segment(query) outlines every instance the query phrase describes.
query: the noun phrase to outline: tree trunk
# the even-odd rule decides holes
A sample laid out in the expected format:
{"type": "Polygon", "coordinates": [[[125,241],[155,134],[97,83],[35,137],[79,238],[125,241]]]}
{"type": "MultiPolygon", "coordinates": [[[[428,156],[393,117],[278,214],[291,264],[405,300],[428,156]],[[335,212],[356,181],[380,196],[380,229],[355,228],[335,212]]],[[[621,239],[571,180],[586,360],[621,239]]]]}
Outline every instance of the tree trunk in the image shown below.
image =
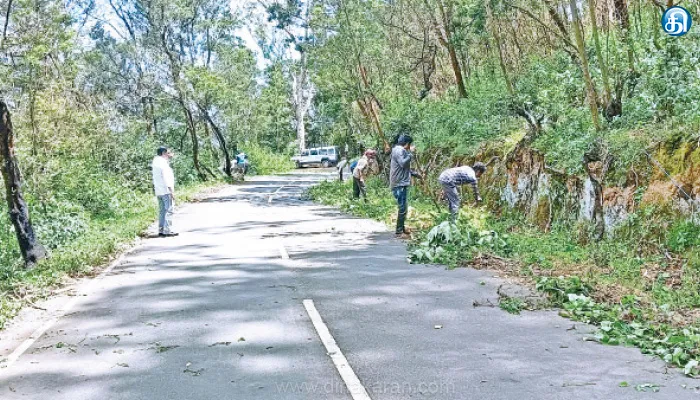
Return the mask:
{"type": "Polygon", "coordinates": [[[442,30],[436,17],[433,15],[432,8],[427,0],[423,0],[431,23],[441,45],[447,50],[451,65],[455,78],[460,98],[468,98],[461,67],[452,38],[452,28],[453,24],[452,17],[452,13],[446,10],[444,5],[438,0],[438,6],[442,23],[442,30]]]}
{"type": "Polygon", "coordinates": [[[545,0],[547,7],[548,13],[550,17],[554,22],[561,33],[562,37],[566,38],[570,37],[565,25],[564,24],[561,17],[557,11],[555,7],[551,2],[551,0],[545,0]]]}
{"type": "Polygon", "coordinates": [[[194,119],[192,112],[189,108],[180,80],[180,63],[168,46],[167,37],[167,29],[163,29],[160,36],[162,48],[168,58],[169,64],[169,71],[173,80],[173,85],[177,94],[176,100],[180,105],[185,116],[186,124],[192,140],[193,163],[200,180],[205,181],[207,178],[203,170],[206,169],[214,178],[215,176],[212,172],[201,165],[199,158],[199,146],[194,119]]]}
{"type": "Polygon", "coordinates": [[[454,29],[455,27],[453,15],[454,11],[454,3],[444,4],[442,0],[438,0],[438,6],[443,23],[443,27],[445,34],[445,41],[450,57],[451,64],[454,72],[460,98],[467,98],[467,92],[465,86],[464,78],[462,68],[458,58],[453,38],[454,29]]]}
{"type": "Polygon", "coordinates": [[[299,150],[302,153],[306,148],[306,139],[305,119],[313,99],[313,90],[309,81],[307,66],[307,58],[305,53],[302,53],[300,64],[300,69],[298,73],[291,71],[292,77],[292,100],[295,116],[297,138],[299,150]]]}
{"type": "Polygon", "coordinates": [[[600,42],[596,11],[596,4],[595,0],[588,0],[589,10],[589,14],[591,22],[591,28],[594,40],[595,47],[601,70],[604,88],[604,97],[603,102],[606,107],[608,106],[612,98],[608,67],[603,56],[602,49],[600,42]]]}
{"type": "Polygon", "coordinates": [[[187,128],[186,128],[190,135],[192,143],[192,150],[193,164],[200,180],[206,181],[207,177],[203,170],[201,163],[199,159],[199,145],[198,138],[196,132],[196,127],[194,122],[194,118],[191,111],[187,106],[182,98],[179,98],[178,101],[182,109],[185,116],[187,128]]]}
{"type": "Polygon", "coordinates": [[[155,136],[157,133],[157,125],[155,117],[155,111],[152,98],[150,97],[142,97],[141,102],[142,102],[143,112],[142,118],[143,118],[146,124],[146,132],[149,137],[155,136]]]}
{"type": "Polygon", "coordinates": [[[486,3],[487,10],[487,14],[490,20],[491,31],[495,41],[498,52],[499,58],[499,62],[505,81],[507,90],[511,97],[514,96],[514,88],[510,79],[504,57],[503,50],[501,46],[500,33],[499,35],[500,27],[494,18],[489,2],[486,3]]]}
{"type": "Polygon", "coordinates": [[[299,151],[302,152],[306,149],[306,141],[305,118],[306,111],[300,106],[295,108],[296,132],[298,144],[299,144],[299,151]]]}
{"type": "Polygon", "coordinates": [[[21,175],[14,151],[14,134],[9,111],[4,101],[0,101],[0,159],[2,163],[0,166],[6,191],[6,197],[10,218],[15,230],[21,253],[27,267],[31,267],[40,260],[47,257],[47,252],[37,239],[30,218],[28,208],[21,191],[22,181],[21,175]]]}
{"type": "Polygon", "coordinates": [[[32,130],[32,149],[31,153],[33,157],[38,155],[38,134],[39,136],[38,128],[36,120],[36,95],[34,90],[32,88],[29,95],[29,105],[30,123],[32,130]]]}
{"type": "Polygon", "coordinates": [[[583,166],[588,175],[593,187],[594,195],[594,202],[592,220],[594,227],[594,239],[597,241],[603,240],[605,233],[605,228],[603,194],[604,182],[605,177],[614,158],[609,153],[605,145],[601,140],[596,140],[589,148],[584,155],[583,160],[583,166]]]}
{"type": "Polygon", "coordinates": [[[577,6],[577,0],[570,0],[570,7],[572,19],[572,24],[575,35],[577,48],[587,89],[589,105],[592,116],[593,123],[596,131],[600,131],[601,129],[598,110],[597,97],[594,84],[590,74],[588,58],[585,48],[585,44],[580,23],[580,18],[577,6]]]}
{"type": "Polygon", "coordinates": [[[629,37],[630,22],[629,19],[629,11],[626,0],[613,0],[614,8],[614,13],[615,17],[619,22],[620,26],[621,38],[627,49],[627,56],[628,68],[631,74],[635,72],[634,59],[634,52],[633,45],[629,37]]]}
{"type": "Polygon", "coordinates": [[[467,98],[467,94],[461,68],[456,52],[454,45],[450,41],[447,45],[447,49],[449,54],[450,60],[451,65],[455,76],[458,89],[459,97],[462,98],[467,98]]]}
{"type": "Polygon", "coordinates": [[[356,101],[362,113],[373,127],[374,127],[383,144],[384,151],[387,152],[391,150],[391,147],[387,140],[381,125],[380,116],[381,104],[372,89],[371,83],[367,75],[367,72],[358,57],[358,70],[360,77],[362,91],[367,93],[365,96],[363,92],[363,98],[356,101]]]}
{"type": "Polygon", "coordinates": [[[224,172],[228,177],[232,177],[232,163],[230,155],[225,137],[219,128],[213,120],[206,109],[198,104],[198,107],[210,126],[211,126],[218,141],[221,147],[224,157],[224,172]]]}

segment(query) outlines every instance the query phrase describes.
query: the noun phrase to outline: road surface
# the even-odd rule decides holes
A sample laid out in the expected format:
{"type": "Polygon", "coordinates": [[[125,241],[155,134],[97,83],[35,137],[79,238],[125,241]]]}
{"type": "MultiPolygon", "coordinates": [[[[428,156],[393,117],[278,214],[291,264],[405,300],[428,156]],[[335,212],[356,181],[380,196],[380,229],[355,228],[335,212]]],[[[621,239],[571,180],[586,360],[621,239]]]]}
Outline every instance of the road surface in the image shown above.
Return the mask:
{"type": "Polygon", "coordinates": [[[243,185],[228,187],[199,202],[184,206],[176,213],[175,226],[181,235],[175,238],[146,240],[105,275],[77,286],[71,295],[48,303],[57,310],[68,308],[59,320],[25,321],[32,329],[22,329],[23,318],[0,337],[5,360],[0,366],[0,399],[103,400],[109,399],[190,400],[239,399],[446,399],[698,399],[697,382],[632,348],[608,347],[581,340],[592,328],[558,317],[555,312],[527,312],[515,317],[496,308],[473,306],[474,300],[497,302],[496,288],[502,283],[489,272],[407,264],[405,244],[394,239],[386,227],[376,222],[354,218],[302,199],[304,188],[330,176],[328,171],[306,170],[286,175],[255,178],[243,185]],[[635,385],[658,385],[659,393],[637,392],[635,385]],[[23,343],[26,351],[14,350],[23,343]]]}

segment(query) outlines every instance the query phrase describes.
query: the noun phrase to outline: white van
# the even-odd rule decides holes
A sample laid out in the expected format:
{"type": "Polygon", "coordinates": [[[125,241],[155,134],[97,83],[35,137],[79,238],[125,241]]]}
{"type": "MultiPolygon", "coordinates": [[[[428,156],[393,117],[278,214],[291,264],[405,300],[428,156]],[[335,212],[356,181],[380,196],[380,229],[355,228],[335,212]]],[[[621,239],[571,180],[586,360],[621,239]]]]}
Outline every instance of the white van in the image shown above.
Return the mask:
{"type": "Polygon", "coordinates": [[[310,165],[319,165],[325,168],[335,166],[339,161],[339,149],[336,147],[320,147],[316,148],[310,148],[303,151],[302,153],[291,158],[296,164],[297,168],[301,168],[310,165]]]}

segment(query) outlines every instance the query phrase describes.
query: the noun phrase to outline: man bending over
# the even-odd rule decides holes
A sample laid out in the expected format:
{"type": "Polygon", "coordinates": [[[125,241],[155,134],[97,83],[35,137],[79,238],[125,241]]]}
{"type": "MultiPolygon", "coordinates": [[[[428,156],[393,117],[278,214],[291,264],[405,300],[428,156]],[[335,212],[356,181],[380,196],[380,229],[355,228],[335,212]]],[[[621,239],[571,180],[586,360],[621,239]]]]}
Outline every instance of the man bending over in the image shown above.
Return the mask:
{"type": "Polygon", "coordinates": [[[449,210],[451,214],[451,221],[455,223],[459,210],[461,201],[457,186],[467,184],[472,186],[476,202],[479,203],[482,201],[478,187],[478,180],[486,170],[486,166],[482,162],[477,162],[472,167],[466,166],[451,168],[443,171],[439,177],[439,181],[443,188],[444,196],[449,205],[449,210]]]}

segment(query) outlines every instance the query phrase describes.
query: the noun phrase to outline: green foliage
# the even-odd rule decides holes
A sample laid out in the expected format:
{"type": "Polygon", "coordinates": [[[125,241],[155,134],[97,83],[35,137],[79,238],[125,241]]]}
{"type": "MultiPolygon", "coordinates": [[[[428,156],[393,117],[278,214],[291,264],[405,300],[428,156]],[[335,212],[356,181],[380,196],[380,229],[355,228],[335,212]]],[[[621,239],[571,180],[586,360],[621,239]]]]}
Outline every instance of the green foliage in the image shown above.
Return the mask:
{"type": "Polygon", "coordinates": [[[74,240],[87,230],[90,222],[90,215],[85,209],[77,204],[65,201],[48,204],[44,204],[44,209],[34,209],[32,214],[34,218],[36,233],[42,240],[42,244],[46,246],[50,249],[56,249],[69,243],[74,240]]]}
{"type": "Polygon", "coordinates": [[[494,90],[490,82],[480,81],[469,87],[474,96],[456,103],[448,100],[427,100],[417,104],[411,98],[400,98],[388,105],[386,109],[385,130],[395,133],[398,126],[409,126],[418,145],[426,149],[442,148],[451,149],[454,155],[462,155],[474,153],[483,142],[496,141],[518,128],[518,121],[512,118],[508,109],[507,100],[500,91],[494,90]]]}
{"type": "Polygon", "coordinates": [[[267,83],[263,88],[255,104],[254,114],[256,129],[251,138],[262,146],[285,154],[289,148],[290,143],[294,142],[296,134],[292,128],[293,112],[288,100],[290,88],[280,63],[276,63],[266,71],[267,83]]]}
{"type": "Polygon", "coordinates": [[[10,266],[17,263],[20,256],[19,249],[15,235],[14,229],[12,226],[8,213],[2,213],[0,216],[0,266],[10,266]]]}
{"type": "Polygon", "coordinates": [[[411,253],[411,261],[419,262],[439,263],[454,267],[465,261],[470,260],[475,252],[481,251],[502,252],[508,252],[509,246],[506,240],[507,236],[501,235],[495,231],[480,231],[469,225],[459,225],[445,221],[432,228],[411,253]]]}
{"type": "Polygon", "coordinates": [[[31,270],[26,270],[18,260],[18,251],[15,247],[14,232],[0,231],[0,272],[0,292],[13,294],[2,296],[0,303],[0,330],[16,313],[24,300],[33,301],[50,293],[50,289],[64,282],[69,276],[91,274],[96,267],[109,261],[115,252],[123,250],[141,232],[153,221],[155,214],[155,203],[151,194],[139,194],[126,210],[110,217],[92,217],[73,203],[63,203],[53,204],[46,213],[38,212],[34,213],[37,231],[41,238],[46,238],[46,244],[52,249],[50,258],[43,261],[31,270]],[[3,246],[9,242],[12,246],[3,246]],[[7,248],[13,249],[7,254],[7,248]]]}
{"type": "Polygon", "coordinates": [[[589,296],[592,288],[575,275],[570,277],[542,277],[537,280],[536,289],[547,294],[553,303],[561,305],[569,299],[569,295],[572,294],[582,296],[589,296]]]}
{"type": "Polygon", "coordinates": [[[596,303],[587,296],[571,293],[566,301],[562,303],[563,311],[559,314],[572,319],[599,326],[599,331],[594,338],[601,343],[611,345],[622,345],[635,346],[641,349],[643,353],[658,356],[671,365],[683,368],[686,375],[693,376],[700,374],[698,363],[700,359],[700,327],[692,327],[678,328],[652,322],[645,318],[643,310],[639,308],[633,297],[624,298],[620,305],[607,305],[596,303]]]}
{"type": "MultiPolygon", "coordinates": [[[[451,266],[463,265],[478,253],[489,253],[523,260],[523,276],[534,276],[537,290],[547,294],[552,304],[562,308],[561,315],[600,327],[593,340],[612,345],[618,344],[639,347],[644,353],[658,356],[670,364],[682,368],[687,375],[700,375],[700,327],[691,324],[683,327],[671,326],[657,321],[672,317],[677,308],[691,309],[699,306],[700,256],[691,250],[687,272],[680,288],[671,290],[665,285],[664,274],[660,274],[657,282],[650,287],[644,302],[630,294],[623,295],[618,303],[597,303],[591,298],[598,286],[612,283],[632,289],[644,286],[640,269],[642,265],[660,263],[664,257],[659,255],[639,256],[637,236],[607,239],[600,243],[584,245],[577,242],[574,235],[563,227],[557,227],[550,233],[544,233],[535,227],[531,227],[515,215],[502,214],[499,219],[475,209],[463,212],[457,225],[438,221],[445,216],[431,210],[433,205],[418,196],[418,200],[409,202],[414,209],[413,218],[426,214],[433,221],[429,230],[417,232],[418,240],[411,245],[411,259],[416,262],[442,263],[451,266]],[[584,279],[574,274],[555,277],[549,275],[581,265],[596,266],[597,262],[601,269],[589,268],[589,274],[584,279]]],[[[310,190],[312,198],[323,203],[337,206],[356,215],[373,218],[388,222],[388,216],[395,212],[395,205],[382,181],[375,179],[370,181],[370,202],[356,202],[349,199],[350,185],[337,182],[326,182],[310,190]]],[[[688,240],[695,240],[697,226],[689,223],[676,223],[669,234],[669,244],[682,249],[693,249],[688,240]]],[[[505,311],[516,314],[526,308],[526,304],[518,298],[503,298],[498,305],[505,311]]]]}
{"type": "MultiPolygon", "coordinates": [[[[414,3],[408,1],[386,2],[350,0],[340,5],[333,2],[321,2],[311,22],[316,40],[309,54],[315,72],[314,81],[318,89],[316,104],[321,131],[336,141],[350,144],[379,142],[370,114],[358,107],[358,101],[376,97],[383,131],[390,141],[397,125],[408,125],[414,131],[420,150],[428,154],[438,149],[449,149],[447,156],[473,156],[483,149],[501,146],[505,138],[522,129],[524,122],[521,111],[526,111],[542,122],[542,130],[532,146],[546,154],[548,166],[581,175],[583,154],[591,142],[602,136],[609,140],[611,152],[615,155],[611,181],[622,182],[631,166],[645,163],[644,151],[655,143],[664,141],[670,131],[684,131],[689,141],[698,140],[700,80],[695,72],[700,53],[700,33],[693,31],[679,40],[660,33],[658,9],[650,2],[636,6],[626,39],[620,32],[618,19],[609,17],[616,12],[597,15],[611,28],[598,31],[603,44],[602,59],[594,51],[587,51],[594,86],[602,114],[606,111],[602,68],[607,67],[612,98],[620,100],[621,114],[602,120],[603,132],[594,133],[580,60],[569,37],[566,44],[555,30],[541,30],[541,21],[550,21],[551,13],[545,3],[519,0],[490,2],[493,16],[488,15],[484,2],[462,0],[448,3],[456,9],[448,24],[451,28],[450,44],[457,49],[469,97],[456,100],[455,78],[446,49],[435,37],[423,39],[423,30],[442,18],[434,2],[414,3]],[[431,45],[440,50],[433,56],[442,67],[431,71],[431,45]],[[500,29],[510,25],[519,26],[511,35],[500,29]],[[512,86],[512,94],[507,90],[506,75],[512,86]],[[365,69],[366,75],[358,73],[359,66],[365,69]],[[496,48],[496,41],[500,41],[501,53],[496,48]]],[[[583,19],[587,50],[593,47],[592,27],[588,18],[583,19]]],[[[565,12],[560,17],[565,29],[572,30],[565,12]]]]}
{"type": "Polygon", "coordinates": [[[680,252],[694,246],[700,246],[700,225],[699,225],[692,221],[680,221],[672,226],[668,234],[667,245],[671,251],[680,252]]]}
{"type": "Polygon", "coordinates": [[[295,166],[294,162],[291,161],[291,155],[288,153],[279,153],[254,143],[251,143],[243,146],[239,146],[239,149],[245,151],[251,163],[251,173],[261,175],[291,171],[295,166]]]}
{"type": "Polygon", "coordinates": [[[4,293],[0,307],[0,328],[24,296],[35,297],[72,274],[84,273],[102,262],[128,242],[154,218],[150,165],[157,147],[165,144],[177,153],[172,163],[176,176],[178,193],[206,177],[212,185],[223,179],[223,140],[231,154],[237,145],[249,153],[255,173],[281,172],[293,168],[286,150],[293,137],[287,78],[279,62],[267,70],[260,70],[255,55],[235,36],[241,22],[225,1],[215,0],[138,2],[127,0],[113,6],[90,4],[86,11],[79,5],[50,0],[40,1],[14,0],[1,57],[15,61],[1,64],[0,88],[10,108],[15,131],[17,156],[24,180],[23,189],[39,241],[51,251],[51,258],[32,271],[23,271],[13,229],[4,210],[0,214],[0,293],[4,293]],[[200,164],[204,177],[195,169],[195,157],[200,164]]]}
{"type": "Polygon", "coordinates": [[[499,307],[503,310],[511,314],[518,315],[522,311],[527,308],[527,303],[523,300],[519,298],[513,297],[506,297],[499,300],[499,307]]]}
{"type": "Polygon", "coordinates": [[[388,223],[392,214],[395,212],[396,204],[389,191],[381,180],[377,179],[369,179],[366,183],[367,187],[368,201],[366,202],[352,199],[352,181],[345,181],[343,184],[337,181],[329,182],[324,182],[310,189],[309,194],[312,199],[322,203],[338,207],[344,211],[349,212],[355,215],[380,220],[388,223]]]}
{"type": "Polygon", "coordinates": [[[645,384],[640,384],[635,386],[635,390],[639,392],[650,392],[655,393],[659,392],[660,389],[659,385],[647,383],[643,383],[645,384]]]}

